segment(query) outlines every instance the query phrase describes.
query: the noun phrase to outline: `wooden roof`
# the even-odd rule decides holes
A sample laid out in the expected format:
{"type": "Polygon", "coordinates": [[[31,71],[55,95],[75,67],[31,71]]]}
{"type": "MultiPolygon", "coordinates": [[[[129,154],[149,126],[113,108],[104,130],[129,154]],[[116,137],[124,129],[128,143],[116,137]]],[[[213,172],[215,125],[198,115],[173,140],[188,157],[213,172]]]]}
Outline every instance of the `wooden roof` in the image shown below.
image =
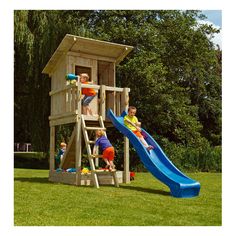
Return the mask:
{"type": "Polygon", "coordinates": [[[98,56],[107,57],[114,59],[115,63],[119,64],[133,48],[132,46],[125,45],[108,42],[83,37],[67,34],[65,36],[56,50],[50,59],[45,67],[42,72],[46,74],[50,74],[54,68],[61,56],[69,51],[74,52],[84,53],[98,56]]]}

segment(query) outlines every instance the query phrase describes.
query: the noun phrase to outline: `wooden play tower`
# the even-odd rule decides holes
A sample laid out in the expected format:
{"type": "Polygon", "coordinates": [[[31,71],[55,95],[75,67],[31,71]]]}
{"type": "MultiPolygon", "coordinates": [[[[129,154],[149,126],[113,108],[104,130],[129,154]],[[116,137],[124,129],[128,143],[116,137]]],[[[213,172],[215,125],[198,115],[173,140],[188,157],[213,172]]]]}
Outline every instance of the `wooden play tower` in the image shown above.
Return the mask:
{"type": "Polygon", "coordinates": [[[94,130],[99,129],[105,130],[112,126],[111,122],[106,117],[106,111],[111,108],[116,115],[120,115],[122,111],[127,110],[129,98],[129,88],[117,88],[115,76],[116,72],[116,65],[120,63],[133,48],[130,46],[101,41],[67,34],[62,41],[43,70],[43,73],[48,74],[51,79],[51,90],[49,94],[51,98],[51,113],[49,117],[50,131],[50,162],[49,181],[78,185],[92,185],[98,188],[100,184],[115,184],[117,187],[119,183],[127,183],[130,181],[129,170],[129,143],[128,139],[124,137],[124,171],[106,172],[108,171],[99,171],[95,169],[95,164],[98,163],[98,158],[94,159],[91,154],[91,147],[94,143],[94,130]],[[69,141],[67,148],[60,166],[62,169],[73,168],[77,169],[75,173],[63,172],[55,172],[55,136],[56,125],[73,124],[74,128],[69,141]],[[97,91],[97,95],[90,105],[94,114],[98,114],[98,116],[91,116],[83,115],[81,109],[81,88],[92,88],[97,91]],[[88,73],[90,78],[94,84],[81,84],[79,80],[74,84],[70,84],[65,78],[66,75],[71,73],[77,75],[81,73],[88,73]],[[85,174],[81,172],[82,164],[82,140],[85,144],[91,169],[91,173],[85,174]]]}

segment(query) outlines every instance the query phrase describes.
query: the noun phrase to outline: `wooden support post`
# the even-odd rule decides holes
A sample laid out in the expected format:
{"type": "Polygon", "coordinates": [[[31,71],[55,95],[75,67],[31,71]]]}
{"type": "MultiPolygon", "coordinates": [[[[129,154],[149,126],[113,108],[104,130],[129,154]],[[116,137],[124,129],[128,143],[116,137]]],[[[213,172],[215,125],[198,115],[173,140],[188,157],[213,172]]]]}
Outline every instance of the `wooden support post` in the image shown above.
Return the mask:
{"type": "Polygon", "coordinates": [[[55,126],[51,126],[50,129],[50,171],[52,172],[55,168],[55,126]]]}
{"type": "Polygon", "coordinates": [[[77,103],[76,105],[77,101],[76,102],[77,98],[76,100],[77,96],[77,92],[75,87],[74,87],[70,90],[72,90],[72,100],[71,104],[72,102],[71,108],[72,106],[71,111],[75,111],[77,107],[77,103]]]}
{"type": "MultiPolygon", "coordinates": [[[[129,164],[129,142],[128,138],[124,137],[124,165],[123,182],[126,183],[130,183],[130,179],[129,164]]],[[[121,95],[121,112],[126,111],[128,110],[129,102],[129,93],[130,89],[125,87],[121,95]]]]}
{"type": "Polygon", "coordinates": [[[95,168],[99,167],[99,158],[95,158],[95,168]]]}
{"type": "Polygon", "coordinates": [[[126,137],[124,137],[124,165],[123,180],[124,183],[130,183],[130,179],[129,164],[129,139],[126,137]]]}
{"type": "Polygon", "coordinates": [[[68,91],[68,111],[71,112],[72,110],[72,89],[71,87],[68,91]]]}
{"type": "Polygon", "coordinates": [[[113,111],[116,116],[118,116],[117,112],[116,101],[116,92],[115,90],[112,94],[112,103],[113,111]]]}
{"type": "Polygon", "coordinates": [[[128,111],[129,101],[129,93],[130,89],[128,88],[124,88],[124,89],[121,95],[121,106],[120,104],[121,113],[124,111],[128,111]]]}
{"type": "Polygon", "coordinates": [[[120,92],[116,92],[116,96],[115,100],[116,104],[116,115],[119,116],[121,115],[121,93],[120,92]]]}
{"type": "Polygon", "coordinates": [[[81,109],[82,106],[81,105],[82,92],[81,83],[79,82],[77,82],[77,99],[76,99],[77,101],[76,108],[78,111],[78,117],[81,117],[82,112],[81,109]]]}
{"type": "Polygon", "coordinates": [[[105,120],[106,116],[106,87],[105,85],[101,85],[100,92],[100,115],[101,115],[103,120],[105,120]]]}
{"type": "Polygon", "coordinates": [[[112,171],[112,175],[114,180],[114,185],[117,187],[119,187],[119,183],[116,172],[115,170],[113,173],[112,171]]]}
{"type": "Polygon", "coordinates": [[[81,179],[81,170],[82,152],[82,131],[81,112],[82,114],[81,107],[81,83],[79,82],[77,82],[77,93],[76,98],[77,96],[77,102],[75,105],[78,112],[76,120],[76,126],[75,145],[75,159],[76,177],[76,185],[80,185],[81,179]]]}
{"type": "Polygon", "coordinates": [[[76,177],[76,185],[80,185],[81,170],[81,166],[82,148],[82,140],[81,135],[82,137],[81,122],[81,118],[77,116],[76,128],[75,143],[75,159],[76,177]]]}

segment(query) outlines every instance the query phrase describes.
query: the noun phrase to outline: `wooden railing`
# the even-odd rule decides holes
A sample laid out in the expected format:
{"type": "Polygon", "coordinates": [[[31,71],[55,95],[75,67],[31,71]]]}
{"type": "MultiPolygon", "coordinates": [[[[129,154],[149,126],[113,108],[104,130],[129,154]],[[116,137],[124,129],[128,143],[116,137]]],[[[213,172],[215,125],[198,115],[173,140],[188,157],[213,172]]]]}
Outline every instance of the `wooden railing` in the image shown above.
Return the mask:
{"type": "Polygon", "coordinates": [[[48,118],[51,120],[59,119],[63,119],[70,116],[74,114],[81,115],[81,110],[82,88],[92,88],[96,90],[98,98],[98,102],[97,106],[98,114],[102,116],[104,121],[106,118],[106,113],[108,109],[112,109],[116,115],[120,115],[123,110],[127,109],[128,104],[129,100],[129,96],[130,88],[122,88],[114,87],[103,85],[81,84],[80,82],[76,82],[75,84],[71,85],[67,85],[65,88],[51,91],[49,94],[51,97],[51,116],[48,118]]]}

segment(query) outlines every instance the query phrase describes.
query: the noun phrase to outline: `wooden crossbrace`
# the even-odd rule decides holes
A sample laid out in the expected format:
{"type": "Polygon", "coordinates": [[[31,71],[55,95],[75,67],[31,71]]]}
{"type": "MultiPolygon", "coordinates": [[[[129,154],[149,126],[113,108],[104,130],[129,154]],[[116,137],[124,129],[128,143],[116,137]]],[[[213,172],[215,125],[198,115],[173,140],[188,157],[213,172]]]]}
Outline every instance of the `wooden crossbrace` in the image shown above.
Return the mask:
{"type": "Polygon", "coordinates": [[[60,164],[59,168],[63,168],[63,165],[66,161],[68,154],[69,153],[73,143],[75,136],[76,129],[75,127],[71,135],[70,140],[67,147],[62,159],[61,163],[60,164]]]}

